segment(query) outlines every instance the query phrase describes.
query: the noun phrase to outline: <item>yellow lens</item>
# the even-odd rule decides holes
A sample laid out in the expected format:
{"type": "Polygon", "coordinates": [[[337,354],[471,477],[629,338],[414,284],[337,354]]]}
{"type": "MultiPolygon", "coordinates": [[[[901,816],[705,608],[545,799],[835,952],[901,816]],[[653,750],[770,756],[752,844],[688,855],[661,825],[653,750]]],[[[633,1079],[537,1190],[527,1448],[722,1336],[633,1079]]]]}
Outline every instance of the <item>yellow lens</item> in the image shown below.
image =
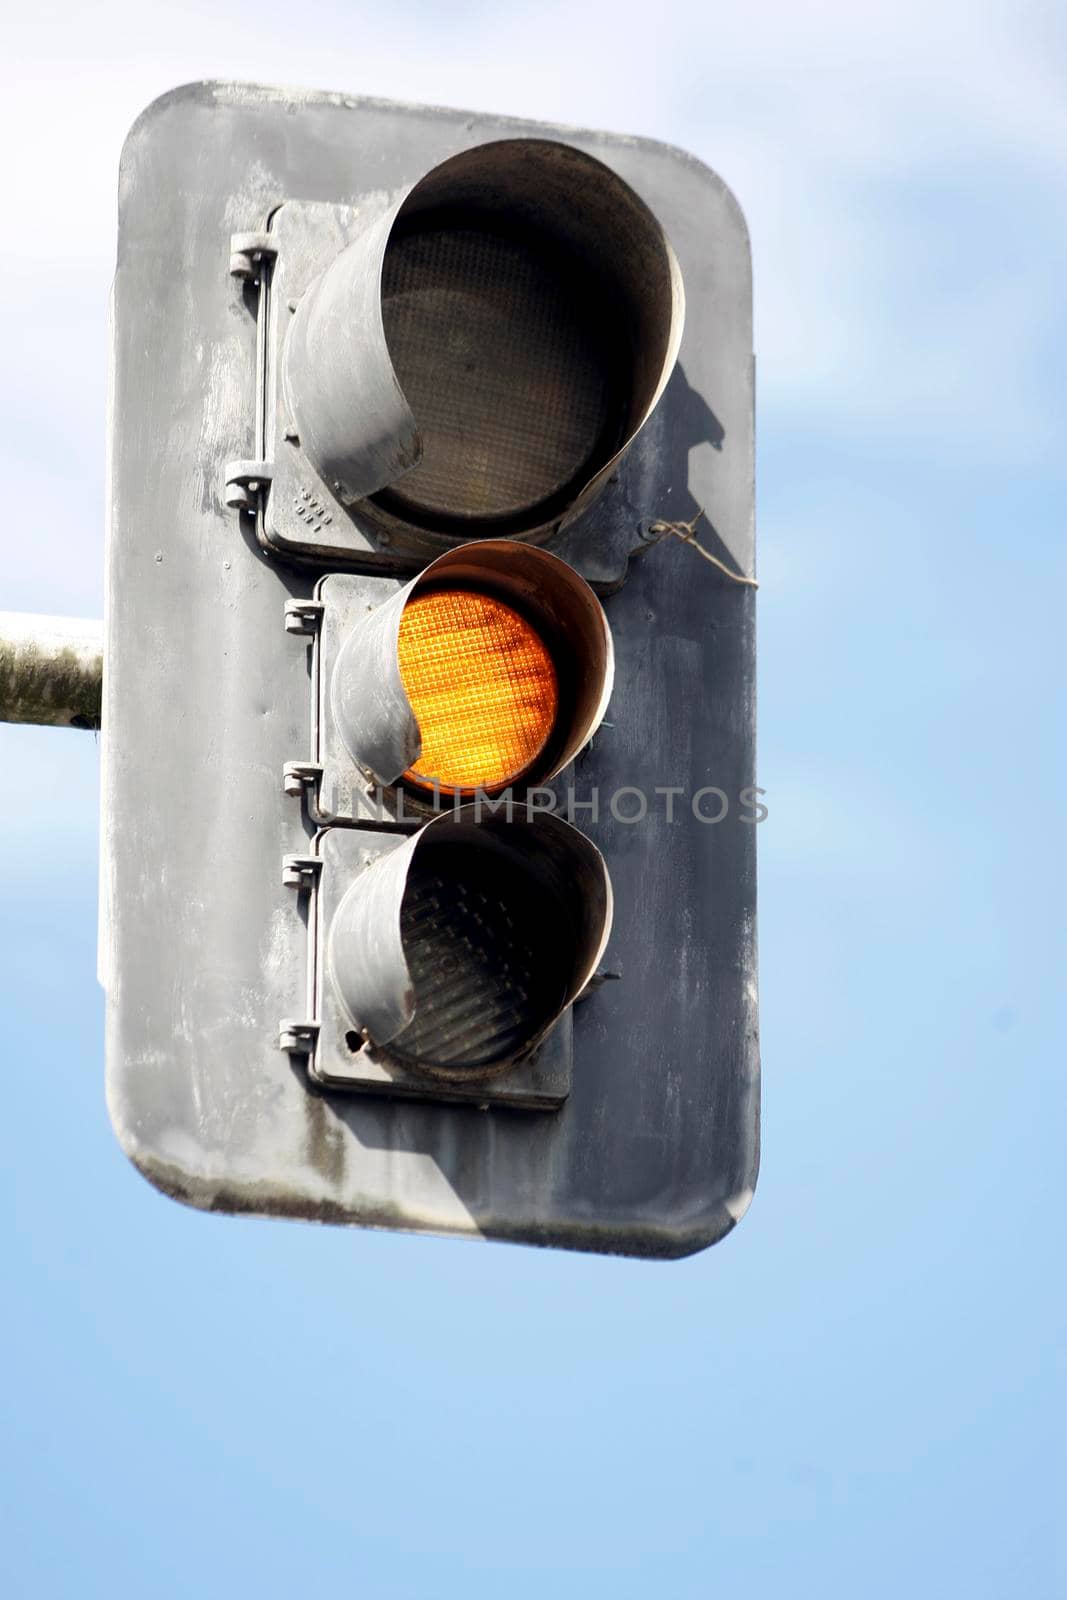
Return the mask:
{"type": "Polygon", "coordinates": [[[416,764],[403,776],[427,787],[436,780],[443,790],[499,789],[523,776],[547,744],[558,716],[558,680],[552,659],[540,635],[518,612],[494,597],[462,589],[416,595],[404,609],[399,630],[398,650],[401,678],[420,730],[423,750],[416,764]]]}

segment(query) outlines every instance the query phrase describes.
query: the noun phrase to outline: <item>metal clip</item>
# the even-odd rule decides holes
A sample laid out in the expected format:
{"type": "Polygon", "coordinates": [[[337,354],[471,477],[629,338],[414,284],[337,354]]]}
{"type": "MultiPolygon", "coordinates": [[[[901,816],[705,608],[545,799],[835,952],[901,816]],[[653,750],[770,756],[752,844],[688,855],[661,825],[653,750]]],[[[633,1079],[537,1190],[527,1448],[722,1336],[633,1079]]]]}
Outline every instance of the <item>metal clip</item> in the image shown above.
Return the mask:
{"type": "Polygon", "coordinates": [[[279,1048],[292,1054],[309,1055],[314,1049],[319,1030],[319,1022],[311,1020],[282,1019],[279,1027],[278,1044],[279,1048]]]}
{"type": "Polygon", "coordinates": [[[278,252],[273,236],[264,232],[245,232],[232,234],[230,242],[230,275],[252,281],[259,279],[263,262],[273,260],[278,252]]]}
{"type": "Polygon", "coordinates": [[[321,857],[292,854],[283,857],[282,866],[282,881],[284,886],[294,888],[302,892],[308,891],[314,887],[322,867],[321,857]]]}
{"type": "Polygon", "coordinates": [[[284,764],[283,772],[283,786],[286,794],[298,798],[306,789],[316,787],[324,771],[320,764],[303,761],[291,761],[284,764]]]}
{"type": "Polygon", "coordinates": [[[270,483],[273,475],[273,466],[265,461],[238,460],[227,464],[223,471],[224,488],[223,495],[225,504],[230,508],[246,511],[255,511],[263,494],[270,483]]]}
{"type": "Polygon", "coordinates": [[[285,606],[285,629],[292,634],[312,635],[317,632],[325,609],[323,602],[312,600],[289,600],[285,606]]]}

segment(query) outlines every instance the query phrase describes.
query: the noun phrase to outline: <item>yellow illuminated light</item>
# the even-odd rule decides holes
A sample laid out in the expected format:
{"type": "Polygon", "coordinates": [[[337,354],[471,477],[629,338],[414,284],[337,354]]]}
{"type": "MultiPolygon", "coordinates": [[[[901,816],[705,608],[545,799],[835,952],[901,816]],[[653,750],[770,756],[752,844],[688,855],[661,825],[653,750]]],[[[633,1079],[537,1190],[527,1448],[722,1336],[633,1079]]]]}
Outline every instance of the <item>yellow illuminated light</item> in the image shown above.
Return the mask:
{"type": "Polygon", "coordinates": [[[415,596],[404,609],[399,629],[398,650],[401,678],[420,730],[422,749],[418,762],[403,776],[426,787],[436,780],[443,790],[499,789],[523,775],[544,749],[556,722],[559,698],[556,670],[542,638],[522,616],[501,600],[472,591],[450,590],[415,596]]]}

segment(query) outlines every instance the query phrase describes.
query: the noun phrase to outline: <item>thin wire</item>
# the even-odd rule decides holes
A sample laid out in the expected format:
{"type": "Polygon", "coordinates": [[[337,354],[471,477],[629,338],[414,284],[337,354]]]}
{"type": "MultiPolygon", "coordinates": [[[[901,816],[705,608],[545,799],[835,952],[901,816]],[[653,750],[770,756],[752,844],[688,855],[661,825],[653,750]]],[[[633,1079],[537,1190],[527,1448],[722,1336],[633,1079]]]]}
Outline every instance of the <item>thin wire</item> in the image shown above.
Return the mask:
{"type": "Polygon", "coordinates": [[[695,528],[705,511],[701,507],[690,522],[679,521],[675,522],[659,520],[649,523],[648,534],[653,543],[665,536],[672,535],[689,545],[699,554],[733,582],[755,588],[759,587],[758,581],[754,578],[735,572],[698,542],[695,536],[695,528]]]}

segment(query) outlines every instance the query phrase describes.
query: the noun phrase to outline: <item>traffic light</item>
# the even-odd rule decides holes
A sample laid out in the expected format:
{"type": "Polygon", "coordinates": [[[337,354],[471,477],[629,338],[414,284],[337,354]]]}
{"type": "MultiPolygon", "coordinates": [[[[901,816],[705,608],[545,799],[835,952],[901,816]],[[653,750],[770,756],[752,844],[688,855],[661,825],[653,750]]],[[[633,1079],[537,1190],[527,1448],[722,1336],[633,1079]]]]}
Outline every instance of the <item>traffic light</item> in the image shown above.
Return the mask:
{"type": "Polygon", "coordinates": [[[274,484],[263,518],[263,540],[279,552],[388,565],[381,548],[424,559],[451,537],[546,537],[590,504],[655,405],[675,360],[683,317],[683,293],[675,254],[652,212],[610,168],[573,145],[531,137],[496,138],[447,156],[394,198],[357,206],[286,198],[263,235],[234,241],[237,271],[258,274],[265,256],[273,263],[260,304],[267,348],[263,409],[274,484]]]}
{"type": "Polygon", "coordinates": [[[210,83],[178,90],[147,109],[123,151],[112,357],[101,976],[107,991],[109,1108],[123,1148],[159,1188],[199,1206],[650,1255],[686,1255],[725,1234],[749,1204],[759,1158],[755,967],[755,848],[751,284],[745,224],[721,181],[689,157],[660,144],[376,102],[210,83]],[[658,534],[704,514],[719,570],[658,534]]]}

